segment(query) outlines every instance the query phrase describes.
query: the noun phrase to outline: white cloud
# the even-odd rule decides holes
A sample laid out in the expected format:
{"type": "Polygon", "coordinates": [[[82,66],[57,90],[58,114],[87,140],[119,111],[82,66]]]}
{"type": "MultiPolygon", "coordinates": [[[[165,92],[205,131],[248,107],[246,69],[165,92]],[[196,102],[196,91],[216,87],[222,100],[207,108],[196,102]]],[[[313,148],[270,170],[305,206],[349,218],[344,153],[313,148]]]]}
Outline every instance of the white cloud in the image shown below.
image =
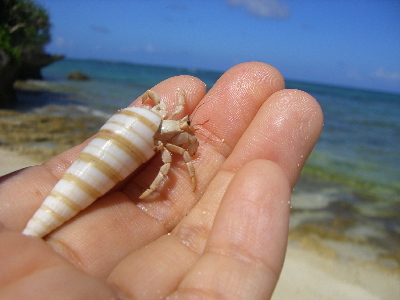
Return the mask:
{"type": "Polygon", "coordinates": [[[56,38],[54,44],[55,42],[56,47],[62,47],[65,43],[65,41],[63,37],[58,37],[56,38]]]}
{"type": "Polygon", "coordinates": [[[75,44],[74,43],[73,41],[69,39],[65,39],[64,37],[58,36],[54,39],[54,44],[56,48],[73,48],[71,47],[75,44]]]}
{"type": "Polygon", "coordinates": [[[380,66],[375,72],[371,73],[371,76],[374,77],[392,81],[400,81],[400,72],[391,71],[387,71],[384,67],[380,66]]]}
{"type": "Polygon", "coordinates": [[[289,9],[286,5],[282,3],[277,0],[226,0],[228,4],[237,6],[242,5],[251,13],[258,16],[265,18],[277,18],[281,19],[288,18],[290,13],[289,9]]]}

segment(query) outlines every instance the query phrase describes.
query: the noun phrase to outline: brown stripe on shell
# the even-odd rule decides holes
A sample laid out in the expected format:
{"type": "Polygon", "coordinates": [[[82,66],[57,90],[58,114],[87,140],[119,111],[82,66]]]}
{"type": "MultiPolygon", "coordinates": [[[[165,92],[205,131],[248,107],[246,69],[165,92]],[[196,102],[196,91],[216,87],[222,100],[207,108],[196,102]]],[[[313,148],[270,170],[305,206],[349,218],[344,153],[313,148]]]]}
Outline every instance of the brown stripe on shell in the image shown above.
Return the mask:
{"type": "Polygon", "coordinates": [[[78,177],[77,176],[70,173],[65,173],[65,176],[64,174],[63,179],[72,183],[75,185],[87,194],[88,194],[90,198],[95,199],[96,199],[103,195],[104,194],[100,192],[94,188],[89,184],[78,177]]]}
{"type": "MultiPolygon", "coordinates": [[[[154,146],[154,142],[148,143],[149,139],[144,137],[143,136],[143,135],[132,127],[130,125],[129,127],[124,125],[124,124],[119,121],[113,120],[115,121],[108,121],[107,124],[114,124],[118,126],[120,126],[137,136],[144,142],[150,147],[148,148],[153,148],[154,146]]],[[[107,129],[101,129],[104,130],[109,130],[107,129]]],[[[127,140],[129,140],[128,138],[127,140]]]]}
{"type": "Polygon", "coordinates": [[[91,154],[86,152],[82,152],[79,156],[79,158],[78,159],[84,162],[92,164],[92,166],[99,170],[99,171],[105,175],[112,181],[116,183],[125,178],[118,173],[120,172],[118,172],[107,163],[99,158],[91,154]]]}
{"type": "MultiPolygon", "coordinates": [[[[147,127],[153,132],[155,132],[158,130],[158,126],[157,126],[152,122],[148,120],[149,119],[135,112],[125,109],[118,112],[119,114],[123,114],[128,116],[130,117],[137,118],[140,122],[141,123],[147,127]]],[[[151,112],[155,114],[154,112],[150,111],[151,112]]]]}
{"type": "MultiPolygon", "coordinates": [[[[68,219],[64,217],[56,212],[48,206],[46,204],[42,204],[39,209],[44,211],[45,213],[50,215],[55,219],[62,224],[63,223],[68,219]]],[[[45,226],[42,227],[50,228],[52,227],[52,226],[36,218],[35,217],[35,221],[45,226]]]]}
{"type": "Polygon", "coordinates": [[[63,203],[72,210],[76,212],[82,211],[83,207],[65,195],[61,193],[56,190],[52,190],[50,194],[53,198],[55,198],[59,201],[63,203]]]}
{"type": "Polygon", "coordinates": [[[103,129],[101,129],[96,137],[101,139],[108,140],[112,140],[116,145],[116,146],[127,154],[139,165],[147,161],[148,159],[146,155],[136,146],[127,139],[119,135],[117,135],[113,132],[109,130],[103,129]]]}

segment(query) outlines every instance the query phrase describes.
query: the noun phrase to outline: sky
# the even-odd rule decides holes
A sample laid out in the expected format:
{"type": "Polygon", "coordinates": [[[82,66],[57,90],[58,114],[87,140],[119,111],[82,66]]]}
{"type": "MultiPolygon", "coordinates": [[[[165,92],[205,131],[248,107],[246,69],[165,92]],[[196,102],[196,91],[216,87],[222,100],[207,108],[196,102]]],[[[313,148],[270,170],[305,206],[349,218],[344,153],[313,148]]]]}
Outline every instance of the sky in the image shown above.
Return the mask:
{"type": "Polygon", "coordinates": [[[46,47],[47,52],[54,54],[65,54],[67,58],[96,59],[209,70],[224,71],[237,64],[248,61],[261,61],[272,65],[278,69],[286,79],[390,92],[400,93],[400,1],[395,0],[240,0],[50,0],[33,0],[49,11],[52,40],[46,47]]]}

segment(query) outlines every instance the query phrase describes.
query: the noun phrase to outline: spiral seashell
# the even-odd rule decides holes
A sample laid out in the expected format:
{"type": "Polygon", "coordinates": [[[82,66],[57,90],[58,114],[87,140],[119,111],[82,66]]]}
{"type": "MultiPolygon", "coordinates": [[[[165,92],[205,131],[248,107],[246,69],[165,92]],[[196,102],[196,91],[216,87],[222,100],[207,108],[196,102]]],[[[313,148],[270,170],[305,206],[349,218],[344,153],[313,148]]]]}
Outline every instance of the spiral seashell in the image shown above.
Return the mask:
{"type": "Polygon", "coordinates": [[[129,107],[118,112],[105,123],[92,141],[86,146],[77,159],[69,168],[44,201],[23,230],[23,234],[32,236],[43,237],[87,207],[110,190],[115,184],[125,178],[155,154],[154,137],[162,122],[162,117],[158,112],[142,107],[129,107]]]}

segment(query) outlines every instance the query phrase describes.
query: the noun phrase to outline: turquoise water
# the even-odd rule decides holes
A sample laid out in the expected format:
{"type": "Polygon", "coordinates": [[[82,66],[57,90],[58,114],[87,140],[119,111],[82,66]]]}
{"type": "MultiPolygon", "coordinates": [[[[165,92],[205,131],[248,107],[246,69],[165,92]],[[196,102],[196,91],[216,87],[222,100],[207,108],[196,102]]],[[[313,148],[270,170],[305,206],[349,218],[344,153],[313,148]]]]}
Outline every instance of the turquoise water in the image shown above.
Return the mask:
{"type": "MultiPolygon", "coordinates": [[[[325,119],[323,133],[305,168],[298,185],[294,190],[292,203],[294,220],[292,224],[292,228],[310,224],[349,239],[361,240],[378,245],[390,254],[399,255],[400,241],[400,162],[400,95],[291,81],[286,81],[287,88],[296,88],[306,91],[317,99],[323,110],[325,119]]],[[[56,63],[42,70],[47,86],[52,92],[42,94],[34,102],[28,97],[21,102],[21,109],[27,109],[34,106],[57,104],[54,114],[63,112],[63,106],[68,105],[68,114],[73,106],[82,111],[82,107],[90,108],[90,112],[106,116],[127,105],[139,95],[159,82],[175,75],[188,74],[200,78],[210,88],[222,73],[175,68],[139,65],[127,63],[67,59],[56,63]],[[93,80],[85,82],[75,82],[66,80],[67,73],[78,70],[88,74],[93,80]]]]}
{"type": "Polygon", "coordinates": [[[184,74],[196,76],[206,83],[207,87],[211,87],[221,74],[216,72],[209,72],[178,68],[170,68],[135,64],[120,62],[109,62],[89,60],[62,60],[44,69],[43,74],[46,80],[64,85],[68,89],[68,93],[75,92],[74,97],[84,104],[92,107],[112,113],[116,110],[124,107],[138,96],[151,87],[164,80],[173,76],[184,74]],[[68,73],[80,70],[91,77],[93,80],[86,82],[73,82],[65,80],[68,73]]]}
{"type": "MultiPolygon", "coordinates": [[[[309,165],[338,179],[353,185],[371,189],[380,187],[377,196],[383,192],[388,193],[385,200],[395,203],[400,203],[400,95],[380,93],[375,92],[328,86],[315,85],[300,83],[288,83],[288,87],[295,87],[307,91],[317,99],[323,109],[325,120],[323,132],[310,160],[309,165]]],[[[371,196],[375,193],[371,190],[371,196]]]]}

